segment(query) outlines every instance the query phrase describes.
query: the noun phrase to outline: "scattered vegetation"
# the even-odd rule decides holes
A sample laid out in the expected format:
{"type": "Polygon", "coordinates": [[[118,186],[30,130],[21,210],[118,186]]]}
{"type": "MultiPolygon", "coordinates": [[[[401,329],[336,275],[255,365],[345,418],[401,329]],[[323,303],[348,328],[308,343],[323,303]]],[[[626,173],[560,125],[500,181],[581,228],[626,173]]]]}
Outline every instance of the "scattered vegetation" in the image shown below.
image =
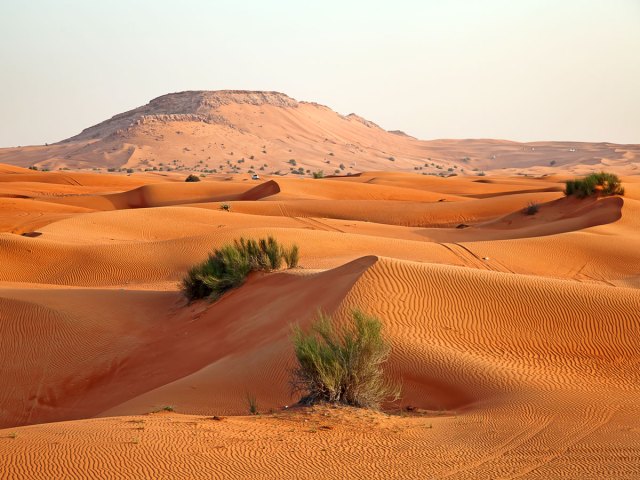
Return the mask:
{"type": "Polygon", "coordinates": [[[324,178],[324,171],[321,171],[321,170],[312,173],[314,179],[317,179],[324,178]]]}
{"type": "Polygon", "coordinates": [[[220,207],[220,209],[225,211],[230,212],[231,210],[231,205],[228,203],[222,203],[220,207]]]}
{"type": "Polygon", "coordinates": [[[200,180],[201,179],[197,176],[193,174],[191,174],[186,177],[185,182],[199,182],[200,180]]]}
{"type": "Polygon", "coordinates": [[[332,319],[320,313],[317,320],[313,324],[309,333],[305,333],[296,325],[293,330],[293,343],[298,365],[292,372],[291,386],[294,392],[304,393],[301,403],[308,404],[324,401],[360,407],[378,408],[383,400],[399,398],[400,388],[386,381],[384,377],[383,366],[387,362],[390,352],[390,347],[382,336],[382,324],[378,318],[366,314],[356,309],[352,313],[353,325],[337,327],[332,319]]]}
{"type": "Polygon", "coordinates": [[[289,269],[297,267],[299,262],[299,248],[295,243],[290,249],[283,248],[282,252],[283,258],[286,265],[289,269]]]}
{"type": "Polygon", "coordinates": [[[523,211],[524,214],[529,215],[535,215],[539,210],[539,204],[536,202],[529,202],[527,206],[523,211]]]}
{"type": "Polygon", "coordinates": [[[161,408],[153,411],[153,413],[156,413],[164,411],[169,412],[174,412],[175,410],[175,408],[173,406],[169,405],[165,406],[164,406],[161,408]]]}
{"type": "Polygon", "coordinates": [[[565,182],[566,187],[564,191],[566,196],[576,195],[579,199],[598,194],[605,196],[616,195],[624,195],[624,190],[617,175],[609,173],[601,172],[591,174],[581,179],[570,180],[565,182]]]}
{"type": "Polygon", "coordinates": [[[279,270],[284,262],[289,269],[298,266],[299,252],[297,245],[286,248],[278,243],[272,236],[267,238],[258,240],[241,238],[232,244],[227,244],[211,253],[205,261],[192,267],[182,282],[182,289],[186,297],[190,300],[205,298],[217,299],[227,291],[242,285],[250,272],[255,271],[263,271],[267,272],[279,270]]]}
{"type": "Polygon", "coordinates": [[[246,395],[246,401],[247,399],[249,413],[252,415],[257,415],[259,414],[257,402],[256,397],[248,393],[246,395]]]}

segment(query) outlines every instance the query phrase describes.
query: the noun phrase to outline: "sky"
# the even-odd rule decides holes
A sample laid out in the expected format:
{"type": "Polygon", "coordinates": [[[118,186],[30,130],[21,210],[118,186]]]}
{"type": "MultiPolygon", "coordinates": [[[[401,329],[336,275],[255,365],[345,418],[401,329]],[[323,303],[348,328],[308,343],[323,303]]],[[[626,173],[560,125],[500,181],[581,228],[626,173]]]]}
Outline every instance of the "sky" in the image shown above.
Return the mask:
{"type": "Polygon", "coordinates": [[[322,103],[342,114],[356,113],[390,130],[398,129],[422,139],[449,138],[497,138],[521,141],[558,140],[640,143],[640,0],[386,0],[326,0],[322,1],[264,0],[110,0],[0,0],[0,147],[49,143],[61,140],[114,115],[147,103],[152,98],[175,91],[237,89],[280,91],[300,100],[322,103]]]}

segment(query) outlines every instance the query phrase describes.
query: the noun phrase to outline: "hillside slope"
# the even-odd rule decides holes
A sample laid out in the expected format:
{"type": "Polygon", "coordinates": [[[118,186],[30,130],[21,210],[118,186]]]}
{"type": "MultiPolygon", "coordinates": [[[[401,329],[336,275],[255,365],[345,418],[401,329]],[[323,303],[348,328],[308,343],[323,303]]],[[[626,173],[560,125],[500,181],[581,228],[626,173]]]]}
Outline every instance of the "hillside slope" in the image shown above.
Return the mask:
{"type": "Polygon", "coordinates": [[[521,143],[499,140],[444,140],[422,141],[396,131],[387,131],[355,114],[341,115],[323,105],[297,101],[282,93],[253,91],[188,91],[161,96],[142,106],[120,114],[84,130],[79,134],[53,145],[0,149],[0,162],[25,167],[34,165],[43,168],[82,168],[198,171],[210,173],[226,173],[276,172],[280,174],[309,175],[315,171],[339,175],[375,170],[398,170],[437,175],[466,174],[506,169],[503,173],[553,173],[561,167],[576,174],[604,168],[624,174],[640,173],[640,145],[619,145],[606,143],[552,142],[521,143]]]}

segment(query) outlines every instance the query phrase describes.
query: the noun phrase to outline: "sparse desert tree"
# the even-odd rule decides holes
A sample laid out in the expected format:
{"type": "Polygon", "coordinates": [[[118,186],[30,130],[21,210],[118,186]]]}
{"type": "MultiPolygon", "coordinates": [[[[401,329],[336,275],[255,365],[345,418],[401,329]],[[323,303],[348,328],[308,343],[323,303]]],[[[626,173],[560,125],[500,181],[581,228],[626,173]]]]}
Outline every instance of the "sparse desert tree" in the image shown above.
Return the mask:
{"type": "Polygon", "coordinates": [[[311,404],[318,402],[340,403],[357,407],[378,408],[385,399],[397,400],[401,389],[385,379],[383,368],[389,357],[390,347],[382,335],[382,322],[377,318],[366,314],[358,310],[353,310],[351,324],[338,326],[330,317],[320,313],[308,333],[303,332],[299,326],[294,326],[292,339],[298,364],[292,373],[291,385],[294,392],[303,393],[300,403],[311,404]]]}
{"type": "Polygon", "coordinates": [[[191,174],[186,177],[185,182],[199,182],[200,180],[201,179],[197,176],[193,174],[191,174]]]}

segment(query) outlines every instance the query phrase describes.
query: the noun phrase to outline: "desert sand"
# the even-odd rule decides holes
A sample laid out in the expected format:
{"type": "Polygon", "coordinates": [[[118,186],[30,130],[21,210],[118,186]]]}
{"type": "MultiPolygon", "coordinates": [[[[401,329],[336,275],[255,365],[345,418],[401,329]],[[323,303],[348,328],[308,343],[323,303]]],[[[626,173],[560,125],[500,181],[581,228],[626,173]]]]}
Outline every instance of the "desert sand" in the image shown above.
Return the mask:
{"type": "MultiPolygon", "coordinates": [[[[89,129],[70,141],[49,147],[32,147],[0,153],[17,161],[0,167],[0,348],[0,478],[274,478],[640,479],[640,185],[633,145],[617,160],[626,196],[580,199],[563,196],[563,180],[591,166],[569,155],[552,168],[526,159],[528,176],[518,175],[514,161],[503,174],[442,176],[415,173],[409,147],[393,172],[363,154],[368,171],[317,179],[271,173],[273,163],[254,181],[247,172],[206,174],[199,183],[185,183],[182,169],[123,172],[105,172],[106,166],[135,165],[145,147],[138,147],[125,161],[121,150],[107,155],[101,142],[116,141],[136,128],[173,130],[180,121],[195,129],[224,128],[253,139],[249,126],[256,109],[264,109],[264,131],[281,138],[284,151],[306,142],[286,141],[285,129],[307,128],[297,115],[301,109],[311,122],[328,122],[327,108],[272,96],[268,100],[285,105],[232,103],[208,106],[223,111],[234,129],[207,111],[195,123],[191,117],[150,118],[130,127],[131,113],[89,129]],[[344,322],[355,307],[380,317],[392,349],[387,375],[402,382],[402,398],[379,412],[335,406],[298,407],[287,383],[294,361],[290,324],[308,325],[320,309],[344,322]],[[178,285],[188,268],[234,238],[267,236],[301,247],[300,268],[269,274],[252,274],[246,283],[215,301],[187,302],[178,285]],[[59,162],[79,141],[103,150],[101,171],[60,170],[45,172],[21,168],[59,148],[59,162]],[[248,415],[247,395],[256,397],[260,415],[248,415]],[[530,201],[540,204],[535,216],[522,213],[530,201]]],[[[358,116],[339,118],[345,143],[372,126],[358,116]]],[[[310,167],[320,168],[329,149],[312,137],[303,153],[310,167]]],[[[418,140],[386,132],[377,142],[404,141],[425,148],[418,140]]],[[[248,157],[253,146],[243,151],[232,135],[224,138],[225,147],[248,157]]],[[[193,105],[173,115],[196,115],[193,105]]],[[[440,147],[453,158],[459,155],[444,143],[440,147]]],[[[165,133],[164,142],[184,148],[165,133]]],[[[38,165],[62,166],[48,159],[38,165]]],[[[82,158],[97,162],[94,152],[82,158]]]]}

